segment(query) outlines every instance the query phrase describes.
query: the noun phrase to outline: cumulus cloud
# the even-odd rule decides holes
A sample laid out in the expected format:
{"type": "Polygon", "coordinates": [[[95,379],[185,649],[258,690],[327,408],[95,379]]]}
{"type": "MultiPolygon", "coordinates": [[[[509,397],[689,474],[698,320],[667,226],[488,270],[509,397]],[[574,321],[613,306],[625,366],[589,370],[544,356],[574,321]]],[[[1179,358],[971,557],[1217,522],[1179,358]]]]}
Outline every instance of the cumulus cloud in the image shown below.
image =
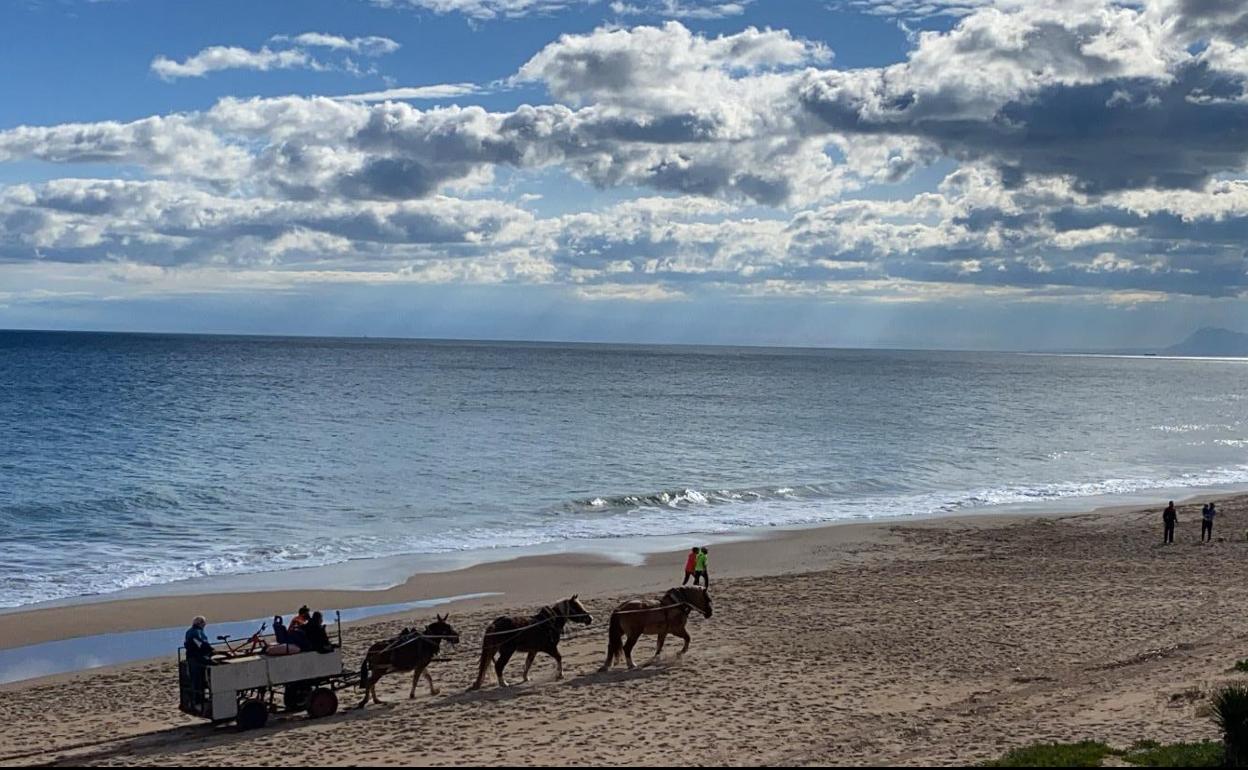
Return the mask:
{"type": "MultiPolygon", "coordinates": [[[[65,179],[0,187],[0,260],[128,264],[176,271],[208,265],[300,270],[317,275],[376,272],[415,281],[527,281],[567,283],[587,298],[670,299],[710,286],[757,294],[846,291],[851,285],[876,298],[901,285],[908,300],[929,296],[916,285],[980,287],[1049,294],[1056,291],[1233,296],[1248,291],[1248,133],[1242,4],[1211,0],[1152,0],[1146,3],[1063,0],[1048,4],[997,2],[969,8],[946,30],[918,32],[903,60],[883,67],[841,68],[826,47],[785,30],[746,28],[719,36],[699,34],[677,21],[560,36],[533,54],[509,80],[547,94],[536,103],[496,110],[469,103],[482,89],[467,83],[396,88],[337,97],[225,98],[207,110],[133,120],[0,130],[0,160],[128,166],[131,179],[65,179]],[[626,203],[543,217],[523,206],[533,199],[524,182],[538,171],[624,192],[626,203]],[[882,190],[940,162],[944,181],[890,200],[882,190]],[[466,102],[441,106],[408,103],[440,98],[466,102]],[[518,193],[495,184],[500,168],[518,193]]],[[[481,18],[553,10],[561,3],[416,0],[405,4],[481,18]]],[[[385,54],[387,40],[308,33],[279,41],[306,50],[385,54]]]]}

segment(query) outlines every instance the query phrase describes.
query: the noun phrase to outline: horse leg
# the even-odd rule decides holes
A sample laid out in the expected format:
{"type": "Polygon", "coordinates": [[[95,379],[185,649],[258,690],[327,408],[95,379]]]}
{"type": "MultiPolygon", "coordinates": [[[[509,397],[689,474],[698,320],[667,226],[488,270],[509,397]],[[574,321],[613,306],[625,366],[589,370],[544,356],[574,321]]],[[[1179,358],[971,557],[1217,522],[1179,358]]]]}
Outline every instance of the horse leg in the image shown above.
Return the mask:
{"type": "Polygon", "coordinates": [[[556,680],[563,680],[563,669],[562,658],[557,648],[553,648],[548,654],[555,660],[557,667],[556,680]]]}
{"type": "Polygon", "coordinates": [[[630,654],[641,635],[641,632],[631,632],[623,648],[628,669],[631,670],[636,667],[630,654]]]}
{"type": "Polygon", "coordinates": [[[673,635],[684,640],[684,644],[677,657],[681,657],[686,653],[690,646],[691,638],[683,627],[672,632],[673,635]]]}
{"type": "Polygon", "coordinates": [[[504,671],[507,664],[512,656],[515,652],[515,648],[508,647],[501,650],[495,664],[496,676],[500,687],[506,687],[510,686],[504,677],[504,671]]]}
{"type": "Polygon", "coordinates": [[[436,695],[440,692],[438,690],[435,686],[428,668],[425,668],[424,675],[429,685],[430,691],[430,696],[436,695]]]}
{"type": "Polygon", "coordinates": [[[494,658],[494,652],[483,649],[480,660],[478,676],[476,681],[470,688],[470,690],[478,690],[483,686],[488,667],[494,658]]]}
{"type": "Polygon", "coordinates": [[[371,696],[375,698],[374,688],[377,680],[371,676],[363,683],[364,689],[364,695],[363,699],[356,708],[361,709],[366,706],[370,697],[371,696]]]}
{"type": "Polygon", "coordinates": [[[656,649],[653,658],[654,662],[658,660],[664,645],[667,634],[667,632],[658,633],[656,649]]]}
{"type": "MultiPolygon", "coordinates": [[[[426,663],[417,665],[413,670],[413,675],[412,686],[409,695],[409,699],[414,699],[416,689],[422,674],[426,673],[428,663],[426,663]]],[[[430,684],[432,689],[432,681],[430,677],[430,684]]]]}
{"type": "Polygon", "coordinates": [[[535,651],[530,651],[527,655],[522,676],[522,682],[528,682],[530,669],[534,662],[537,652],[535,651]]]}
{"type": "Polygon", "coordinates": [[[382,675],[381,673],[371,676],[366,692],[365,704],[370,693],[374,704],[379,705],[383,703],[378,697],[376,693],[376,686],[382,675]]]}

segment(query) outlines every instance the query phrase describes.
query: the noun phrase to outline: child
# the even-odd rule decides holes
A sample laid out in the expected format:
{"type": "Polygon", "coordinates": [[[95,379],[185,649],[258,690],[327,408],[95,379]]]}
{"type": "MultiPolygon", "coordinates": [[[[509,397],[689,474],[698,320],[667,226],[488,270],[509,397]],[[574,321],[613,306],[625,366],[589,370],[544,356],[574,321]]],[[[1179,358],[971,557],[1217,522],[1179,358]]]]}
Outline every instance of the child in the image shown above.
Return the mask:
{"type": "Polygon", "coordinates": [[[694,575],[696,570],[696,564],[699,551],[697,547],[692,547],[685,564],[684,573],[684,579],[681,584],[685,586],[694,575]]]}
{"type": "Polygon", "coordinates": [[[695,561],[694,582],[695,586],[699,584],[699,579],[701,579],[705,588],[709,589],[708,561],[709,557],[707,547],[702,547],[696,556],[695,561]]]}

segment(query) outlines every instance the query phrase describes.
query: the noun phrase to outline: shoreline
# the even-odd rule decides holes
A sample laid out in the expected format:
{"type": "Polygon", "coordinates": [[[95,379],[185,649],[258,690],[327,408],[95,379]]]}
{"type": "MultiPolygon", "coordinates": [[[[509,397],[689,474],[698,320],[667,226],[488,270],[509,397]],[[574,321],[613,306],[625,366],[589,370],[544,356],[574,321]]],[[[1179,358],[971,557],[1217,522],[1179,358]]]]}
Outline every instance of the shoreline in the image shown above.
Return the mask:
{"type": "MultiPolygon", "coordinates": [[[[0,614],[0,652],[30,647],[33,654],[41,645],[90,637],[183,627],[196,613],[208,616],[211,625],[290,614],[303,603],[326,611],[363,611],[364,619],[344,622],[344,627],[392,619],[404,611],[369,612],[373,608],[432,602],[452,613],[543,605],[553,597],[576,593],[591,596],[657,591],[680,582],[686,546],[642,552],[638,558],[614,557],[590,549],[527,555],[430,572],[415,572],[396,585],[379,589],[281,588],[249,591],[177,592],[130,598],[98,598],[87,601],[7,610],[0,614]]],[[[795,528],[754,530],[711,536],[663,536],[654,540],[711,543],[711,579],[752,578],[813,571],[824,566],[823,559],[830,551],[851,552],[887,543],[897,527],[930,527],[997,528],[1034,519],[1136,512],[1144,508],[1137,503],[1120,502],[1088,508],[968,513],[829,523],[795,528]]],[[[1248,493],[1229,491],[1221,494],[1206,492],[1175,500],[1177,505],[1191,505],[1209,500],[1235,499],[1248,493]]],[[[7,688],[39,679],[35,676],[0,685],[7,688]]],[[[104,665],[120,665],[146,658],[136,658],[104,665]]],[[[61,676],[84,670],[79,668],[50,676],[61,676]]],[[[1159,497],[1155,506],[1159,511],[1165,502],[1159,497]]]]}
{"type": "MultiPolygon", "coordinates": [[[[409,702],[410,676],[386,677],[380,686],[384,704],[353,711],[358,693],[346,690],[341,712],[321,720],[285,714],[263,730],[219,729],[182,714],[171,705],[171,656],[0,685],[0,763],[223,766],[332,762],[365,765],[656,765],[683,751],[707,764],[766,765],[966,766],[1033,742],[1101,741],[1121,747],[1146,738],[1168,743],[1214,738],[1217,728],[1201,714],[1219,686],[1248,683],[1248,675],[1234,670],[1248,626],[1240,610],[1248,598],[1248,495],[1216,495],[1221,509],[1213,543],[1199,542],[1199,500],[1182,503],[1175,546],[1161,545],[1160,506],[1112,506],[1088,513],[970,516],[821,528],[712,548],[713,619],[690,618],[690,655],[678,659],[672,644],[650,662],[654,638],[643,640],[637,651],[639,669],[602,671],[607,614],[633,591],[672,586],[672,564],[657,558],[637,567],[584,558],[554,569],[534,559],[508,565],[506,594],[439,607],[465,639],[431,668],[440,694],[421,687],[409,702]],[[512,686],[464,691],[475,680],[482,629],[500,613],[522,615],[571,593],[575,583],[595,623],[562,640],[567,676],[558,682],[551,660],[540,658],[528,683],[519,682],[521,662],[507,669],[512,686]],[[690,691],[712,707],[696,710],[697,730],[678,731],[691,719],[690,691]]],[[[354,666],[371,642],[392,638],[403,626],[431,620],[432,607],[359,621],[344,634],[344,661],[354,666]]]]}

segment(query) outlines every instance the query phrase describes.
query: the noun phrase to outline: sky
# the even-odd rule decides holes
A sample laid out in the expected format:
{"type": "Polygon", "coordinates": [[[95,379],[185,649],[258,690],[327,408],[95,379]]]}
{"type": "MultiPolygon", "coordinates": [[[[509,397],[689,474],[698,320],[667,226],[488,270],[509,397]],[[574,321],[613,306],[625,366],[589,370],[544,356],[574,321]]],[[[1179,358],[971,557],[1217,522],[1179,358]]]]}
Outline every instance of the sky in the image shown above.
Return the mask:
{"type": "Polygon", "coordinates": [[[0,328],[21,328],[733,344],[1024,349],[1149,347],[1174,343],[1201,325],[1248,330],[1248,5],[1240,0],[515,0],[3,0],[0,17],[0,328]]]}

